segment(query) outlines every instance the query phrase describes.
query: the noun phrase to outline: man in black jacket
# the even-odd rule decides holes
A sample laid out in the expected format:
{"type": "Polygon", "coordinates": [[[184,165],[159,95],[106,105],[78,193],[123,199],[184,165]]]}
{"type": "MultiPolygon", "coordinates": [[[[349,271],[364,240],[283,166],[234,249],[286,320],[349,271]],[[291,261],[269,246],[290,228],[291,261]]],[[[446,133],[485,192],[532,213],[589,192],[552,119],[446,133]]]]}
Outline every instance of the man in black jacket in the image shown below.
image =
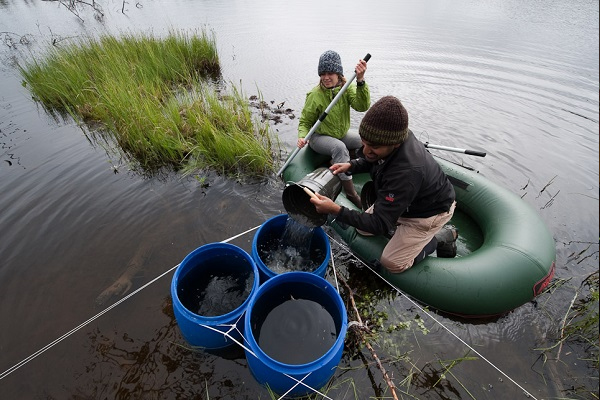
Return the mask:
{"type": "Polygon", "coordinates": [[[330,168],[334,174],[370,172],[376,195],[375,203],[364,212],[349,209],[338,205],[328,198],[319,194],[311,200],[319,213],[333,214],[337,221],[353,226],[362,234],[392,236],[382,253],[380,261],[385,268],[394,273],[402,272],[438,249],[438,257],[455,257],[457,231],[453,228],[444,226],[452,217],[456,203],[454,188],[438,164],[424,146],[408,128],[408,114],[401,102],[393,96],[385,96],[370,107],[361,122],[359,130],[363,145],[359,158],[346,163],[335,164],[330,168]]]}

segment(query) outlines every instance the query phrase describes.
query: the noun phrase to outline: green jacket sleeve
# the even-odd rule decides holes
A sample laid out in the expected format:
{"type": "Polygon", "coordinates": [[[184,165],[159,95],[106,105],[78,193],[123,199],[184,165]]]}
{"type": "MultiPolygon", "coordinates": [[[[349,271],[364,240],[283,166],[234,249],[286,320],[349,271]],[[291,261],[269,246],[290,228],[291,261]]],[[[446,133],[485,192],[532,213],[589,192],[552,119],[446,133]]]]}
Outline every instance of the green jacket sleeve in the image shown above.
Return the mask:
{"type": "Polygon", "coordinates": [[[356,111],[361,112],[367,111],[370,106],[370,91],[367,83],[365,81],[365,84],[361,86],[353,85],[349,86],[347,90],[351,95],[350,100],[350,104],[352,108],[356,111]]]}
{"type": "MultiPolygon", "coordinates": [[[[370,107],[370,96],[369,89],[366,82],[364,86],[358,87],[354,84],[349,85],[344,93],[330,111],[319,127],[318,133],[336,138],[342,138],[347,132],[350,126],[350,108],[360,112],[365,111],[370,107]]],[[[298,134],[298,138],[304,138],[317,121],[328,106],[341,89],[341,87],[337,87],[333,89],[323,89],[319,87],[315,87],[307,94],[304,107],[299,121],[298,134]]]]}
{"type": "Polygon", "coordinates": [[[327,106],[323,97],[319,92],[314,89],[307,93],[304,105],[299,122],[298,133],[298,138],[304,138],[318,119],[327,106]]]}

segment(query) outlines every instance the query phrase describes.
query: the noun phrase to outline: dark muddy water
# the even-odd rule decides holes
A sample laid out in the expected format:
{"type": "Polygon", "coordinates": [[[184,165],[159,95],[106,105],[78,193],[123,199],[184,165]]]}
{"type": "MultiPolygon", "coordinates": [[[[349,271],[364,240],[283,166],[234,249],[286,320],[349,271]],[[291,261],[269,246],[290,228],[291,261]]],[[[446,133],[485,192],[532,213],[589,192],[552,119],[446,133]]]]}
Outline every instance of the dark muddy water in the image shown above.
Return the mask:
{"type": "MultiPolygon", "coordinates": [[[[339,51],[347,76],[358,59],[371,52],[366,78],[374,100],[390,93],[402,99],[409,112],[413,131],[425,142],[488,152],[485,159],[432,150],[436,154],[468,165],[521,196],[537,210],[553,232],[557,247],[556,281],[564,284],[494,321],[460,321],[434,316],[441,324],[381,283],[334,243],[335,265],[354,287],[375,290],[378,308],[388,313],[390,323],[412,321],[412,330],[381,334],[376,348],[404,398],[463,399],[525,398],[524,390],[536,398],[586,397],[572,389],[598,390],[598,371],[588,368],[582,347],[569,343],[544,355],[538,349],[555,345],[563,318],[581,281],[598,268],[598,109],[598,0],[531,1],[527,0],[451,1],[298,2],[240,1],[149,1],[129,2],[101,1],[105,15],[101,22],[84,6],[78,17],[57,2],[0,1],[0,325],[0,397],[4,399],[97,399],[128,398],[269,399],[269,394],[252,379],[243,354],[218,355],[187,350],[172,314],[169,289],[173,268],[198,245],[229,239],[284,211],[281,201],[282,184],[275,179],[245,184],[210,175],[205,183],[179,176],[143,177],[129,170],[127,161],[106,150],[106,145],[91,140],[73,123],[53,120],[21,85],[15,60],[42,56],[47,47],[77,35],[128,32],[152,32],[160,36],[172,29],[191,31],[205,27],[215,31],[224,79],[275,104],[282,102],[295,112],[272,127],[287,151],[292,151],[305,92],[317,82],[317,59],[325,49],[339,51]],[[462,361],[441,379],[446,364],[464,356],[477,358],[462,361]],[[429,332],[423,332],[415,321],[417,314],[429,332]]],[[[386,386],[374,364],[365,369],[362,357],[344,356],[330,398],[348,399],[384,396],[386,386]]],[[[250,252],[253,231],[231,241],[250,252]]],[[[354,127],[360,121],[361,113],[351,115],[354,127]]]]}

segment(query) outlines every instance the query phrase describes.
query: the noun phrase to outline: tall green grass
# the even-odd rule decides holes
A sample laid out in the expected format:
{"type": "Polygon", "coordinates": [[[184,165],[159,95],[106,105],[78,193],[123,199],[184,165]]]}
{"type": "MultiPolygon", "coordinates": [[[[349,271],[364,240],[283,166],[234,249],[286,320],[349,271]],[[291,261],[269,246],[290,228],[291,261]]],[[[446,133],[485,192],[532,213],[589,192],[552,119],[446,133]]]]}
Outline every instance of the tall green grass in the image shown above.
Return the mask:
{"type": "Polygon", "coordinates": [[[233,88],[231,94],[222,97],[213,84],[220,76],[220,67],[214,36],[203,31],[195,36],[173,31],[163,39],[147,35],[124,35],[120,37],[80,38],[65,47],[53,47],[43,60],[34,59],[18,67],[25,83],[36,100],[40,101],[48,112],[56,116],[69,115],[80,122],[85,122],[92,134],[110,134],[123,152],[144,169],[156,169],[167,165],[187,169],[212,168],[229,175],[262,175],[273,170],[275,152],[268,127],[254,119],[247,103],[238,89],[233,88]]]}

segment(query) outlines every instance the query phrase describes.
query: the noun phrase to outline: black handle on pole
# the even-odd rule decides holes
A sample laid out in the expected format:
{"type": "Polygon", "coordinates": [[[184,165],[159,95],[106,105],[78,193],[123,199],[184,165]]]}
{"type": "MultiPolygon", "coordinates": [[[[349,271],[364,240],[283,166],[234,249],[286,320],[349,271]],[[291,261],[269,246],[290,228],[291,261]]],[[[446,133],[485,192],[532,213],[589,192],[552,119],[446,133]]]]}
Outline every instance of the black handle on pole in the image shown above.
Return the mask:
{"type": "Polygon", "coordinates": [[[464,154],[477,156],[481,157],[485,157],[487,153],[478,151],[470,150],[466,150],[465,149],[464,154]]]}
{"type": "Polygon", "coordinates": [[[458,148],[439,145],[431,144],[429,142],[425,142],[424,144],[426,148],[431,148],[435,149],[455,152],[482,157],[486,157],[486,153],[484,152],[473,150],[458,148]]]}
{"type": "Polygon", "coordinates": [[[367,53],[367,55],[362,59],[366,62],[368,62],[371,57],[371,54],[367,53]]]}

